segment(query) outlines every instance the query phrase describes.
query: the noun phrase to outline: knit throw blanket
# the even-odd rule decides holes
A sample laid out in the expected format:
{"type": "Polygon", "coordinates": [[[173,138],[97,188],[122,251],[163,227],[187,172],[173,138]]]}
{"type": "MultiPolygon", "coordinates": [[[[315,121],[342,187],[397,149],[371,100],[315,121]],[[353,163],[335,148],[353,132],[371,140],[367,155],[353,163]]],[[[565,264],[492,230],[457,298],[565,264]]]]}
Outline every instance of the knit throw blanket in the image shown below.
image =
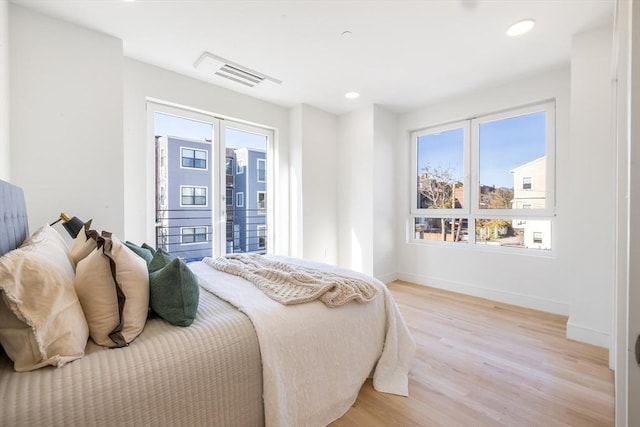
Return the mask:
{"type": "Polygon", "coordinates": [[[241,277],[252,283],[272,299],[282,304],[287,305],[306,303],[318,299],[329,307],[336,307],[341,306],[353,300],[360,302],[368,302],[374,299],[378,292],[374,286],[365,281],[309,268],[267,259],[257,254],[231,254],[224,257],[216,258],[204,258],[204,262],[217,270],[241,277]]]}

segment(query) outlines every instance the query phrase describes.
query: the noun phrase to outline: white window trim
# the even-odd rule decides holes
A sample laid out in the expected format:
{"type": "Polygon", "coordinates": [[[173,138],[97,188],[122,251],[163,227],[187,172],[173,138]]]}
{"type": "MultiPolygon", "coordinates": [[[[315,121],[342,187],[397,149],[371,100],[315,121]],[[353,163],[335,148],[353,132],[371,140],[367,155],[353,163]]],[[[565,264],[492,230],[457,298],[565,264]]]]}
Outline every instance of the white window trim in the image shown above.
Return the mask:
{"type": "Polygon", "coordinates": [[[236,175],[239,175],[244,174],[244,167],[245,167],[244,163],[245,163],[243,159],[237,159],[237,157],[235,162],[236,164],[236,175]]]}
{"type": "Polygon", "coordinates": [[[267,228],[266,225],[257,225],[256,231],[257,241],[257,247],[260,249],[265,249],[267,245],[261,245],[259,244],[260,240],[260,230],[264,230],[264,237],[266,243],[268,237],[266,231],[267,228]]]}
{"type": "Polygon", "coordinates": [[[236,207],[241,208],[245,207],[244,206],[244,192],[236,192],[236,207]],[[241,200],[241,204],[240,202],[241,200]]]}
{"type": "Polygon", "coordinates": [[[209,169],[209,154],[208,150],[205,150],[197,148],[186,146],[180,146],[180,157],[179,155],[180,163],[180,168],[183,169],[201,171],[208,171],[209,169]],[[204,168],[191,167],[183,166],[182,162],[183,156],[183,149],[193,150],[194,152],[197,151],[203,152],[205,153],[205,157],[206,167],[204,168]]]}
{"type": "Polygon", "coordinates": [[[266,159],[257,159],[256,165],[257,177],[257,182],[260,183],[265,183],[266,181],[267,174],[266,165],[266,159]],[[264,165],[264,168],[261,170],[264,170],[264,175],[265,179],[264,180],[260,180],[259,178],[260,174],[259,172],[261,169],[260,170],[260,165],[261,161],[264,165]]]}
{"type": "Polygon", "coordinates": [[[257,214],[260,215],[266,215],[267,197],[267,192],[265,191],[257,191],[256,194],[256,203],[257,214]],[[264,194],[265,196],[264,200],[265,202],[265,207],[263,208],[260,207],[260,194],[264,194]]]}
{"type": "MultiPolygon", "coordinates": [[[[179,193],[180,200],[180,207],[195,208],[207,208],[209,205],[209,189],[207,186],[191,185],[180,185],[180,195],[179,193]],[[205,205],[195,204],[183,204],[183,188],[192,188],[196,189],[197,188],[205,189],[205,205]]],[[[195,198],[195,192],[194,195],[195,198]]]]}
{"type": "Polygon", "coordinates": [[[554,100],[518,108],[518,107],[473,119],[469,119],[426,128],[411,132],[411,164],[409,169],[410,179],[410,216],[407,222],[407,241],[413,244],[451,246],[452,242],[421,240],[415,238],[415,217],[436,218],[442,217],[468,219],[468,244],[453,245],[457,248],[476,250],[485,250],[506,253],[550,257],[556,256],[557,248],[557,232],[552,232],[550,242],[551,250],[542,250],[534,248],[517,248],[476,244],[475,233],[475,219],[517,219],[546,220],[550,221],[552,230],[556,229],[555,212],[556,201],[555,190],[556,183],[555,154],[555,102],[554,100]],[[546,148],[546,200],[544,209],[481,209],[476,206],[472,206],[470,202],[476,203],[479,198],[479,149],[478,132],[472,131],[483,123],[542,111],[547,111],[546,148]],[[465,136],[464,157],[464,207],[459,209],[419,209],[416,202],[417,192],[417,139],[422,135],[447,131],[465,126],[469,126],[464,130],[465,136]]]}
{"type": "Polygon", "coordinates": [[[479,132],[472,132],[471,146],[472,150],[472,162],[474,173],[471,186],[471,199],[474,203],[471,207],[471,214],[479,218],[509,218],[522,216],[521,211],[528,217],[555,217],[555,102],[550,101],[524,107],[510,109],[502,112],[487,115],[471,120],[471,129],[478,129],[480,124],[543,111],[547,113],[546,145],[545,150],[546,160],[545,209],[481,209],[475,204],[479,198],[479,187],[480,183],[479,170],[479,132]]]}
{"type": "Polygon", "coordinates": [[[468,120],[464,120],[438,126],[422,129],[411,133],[411,201],[411,213],[416,216],[435,217],[451,217],[468,214],[469,186],[469,161],[468,157],[469,149],[469,142],[470,124],[468,120]],[[417,163],[417,146],[418,138],[425,135],[444,132],[460,128],[463,129],[464,138],[463,147],[463,164],[464,172],[462,181],[463,183],[463,197],[465,202],[465,206],[461,208],[445,209],[432,209],[418,208],[416,200],[418,189],[417,177],[419,171],[417,163]]]}
{"type": "MultiPolygon", "coordinates": [[[[180,227],[180,245],[185,246],[200,245],[209,243],[209,231],[208,226],[194,226],[190,227],[180,227]],[[201,242],[183,243],[184,231],[186,229],[193,229],[194,231],[194,237],[195,235],[195,229],[199,229],[197,228],[201,228],[205,229],[205,238],[206,240],[203,242],[201,242]]],[[[200,234],[202,233],[197,233],[200,234]]]]}

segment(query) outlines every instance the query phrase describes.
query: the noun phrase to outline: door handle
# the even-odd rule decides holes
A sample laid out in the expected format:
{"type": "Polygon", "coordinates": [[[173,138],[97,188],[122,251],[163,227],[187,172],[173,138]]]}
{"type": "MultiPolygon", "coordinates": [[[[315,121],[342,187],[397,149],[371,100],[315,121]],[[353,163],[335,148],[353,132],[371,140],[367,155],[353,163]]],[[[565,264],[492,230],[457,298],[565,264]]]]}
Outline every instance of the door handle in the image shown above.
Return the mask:
{"type": "Polygon", "coordinates": [[[639,335],[636,340],[635,347],[635,353],[636,361],[640,366],[640,335],[639,335]]]}

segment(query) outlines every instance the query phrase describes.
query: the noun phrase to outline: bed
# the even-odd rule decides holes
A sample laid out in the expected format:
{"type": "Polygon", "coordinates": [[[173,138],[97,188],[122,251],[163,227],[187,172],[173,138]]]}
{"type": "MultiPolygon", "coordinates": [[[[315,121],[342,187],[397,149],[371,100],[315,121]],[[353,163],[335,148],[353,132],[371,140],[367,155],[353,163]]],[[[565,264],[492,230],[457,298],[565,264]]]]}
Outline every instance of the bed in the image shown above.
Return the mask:
{"type": "MultiPolygon", "coordinates": [[[[377,391],[408,395],[407,375],[415,347],[396,305],[385,286],[368,276],[330,266],[297,259],[272,257],[278,261],[367,280],[379,290],[374,300],[365,304],[352,302],[339,308],[330,308],[319,301],[289,306],[275,302],[247,280],[213,269],[205,262],[188,264],[199,280],[200,298],[195,320],[187,327],[173,326],[159,318],[148,318],[142,333],[126,347],[109,349],[99,346],[89,339],[82,357],[59,368],[49,366],[27,372],[17,372],[6,354],[0,355],[0,425],[23,426],[113,425],[132,426],[314,426],[325,425],[343,415],[355,401],[360,388],[367,377],[372,377],[377,391]]],[[[0,256],[19,246],[29,236],[22,189],[0,180],[0,256]]]]}

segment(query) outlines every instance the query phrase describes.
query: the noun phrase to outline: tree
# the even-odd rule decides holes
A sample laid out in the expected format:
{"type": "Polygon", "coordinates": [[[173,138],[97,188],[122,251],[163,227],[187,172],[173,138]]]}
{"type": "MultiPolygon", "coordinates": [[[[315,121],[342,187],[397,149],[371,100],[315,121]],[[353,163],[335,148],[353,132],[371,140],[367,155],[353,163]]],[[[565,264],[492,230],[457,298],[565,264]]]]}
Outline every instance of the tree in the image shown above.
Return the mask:
{"type": "MultiPolygon", "coordinates": [[[[511,209],[513,197],[513,189],[502,187],[498,188],[486,186],[481,186],[480,195],[480,207],[488,209],[511,209]]],[[[498,237],[498,230],[506,230],[506,234],[511,234],[513,231],[511,221],[503,219],[476,219],[476,234],[482,236],[486,235],[488,239],[498,237]],[[486,231],[481,232],[482,228],[486,231]]]]}
{"type": "MultiPolygon", "coordinates": [[[[435,209],[450,209],[456,207],[456,188],[462,187],[462,183],[454,179],[454,175],[455,169],[450,166],[432,166],[428,164],[422,168],[422,174],[419,179],[418,186],[421,197],[420,204],[420,208],[435,209]]],[[[451,232],[453,241],[457,241],[460,236],[462,221],[454,219],[451,222],[451,232]],[[457,225],[457,234],[456,231],[456,223],[457,225]]],[[[441,226],[442,240],[446,241],[446,218],[441,218],[441,226]]]]}

